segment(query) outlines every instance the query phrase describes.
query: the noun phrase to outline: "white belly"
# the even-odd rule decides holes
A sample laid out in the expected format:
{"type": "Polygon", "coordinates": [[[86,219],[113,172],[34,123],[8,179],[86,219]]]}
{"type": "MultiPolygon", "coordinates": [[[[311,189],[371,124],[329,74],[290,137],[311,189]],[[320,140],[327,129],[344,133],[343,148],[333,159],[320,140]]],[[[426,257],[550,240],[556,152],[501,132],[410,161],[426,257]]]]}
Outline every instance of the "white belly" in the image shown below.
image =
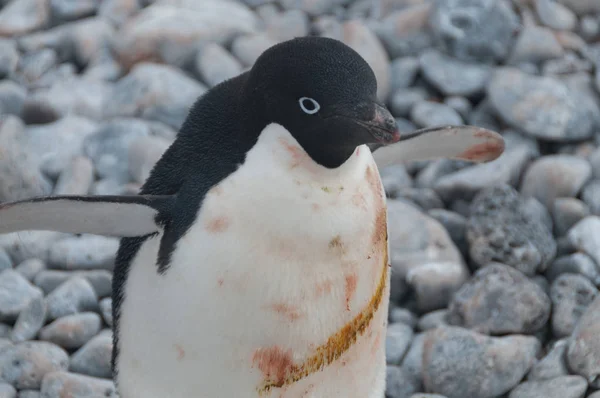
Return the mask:
{"type": "Polygon", "coordinates": [[[178,243],[167,273],[159,276],[155,264],[160,236],[147,240],[131,265],[121,309],[117,384],[122,398],[182,398],[331,397],[382,398],[385,386],[385,337],[389,291],[385,199],[378,172],[368,149],[364,147],[339,169],[326,170],[312,163],[285,130],[276,125],[267,128],[241,168],[209,192],[199,213],[197,222],[178,243]]]}

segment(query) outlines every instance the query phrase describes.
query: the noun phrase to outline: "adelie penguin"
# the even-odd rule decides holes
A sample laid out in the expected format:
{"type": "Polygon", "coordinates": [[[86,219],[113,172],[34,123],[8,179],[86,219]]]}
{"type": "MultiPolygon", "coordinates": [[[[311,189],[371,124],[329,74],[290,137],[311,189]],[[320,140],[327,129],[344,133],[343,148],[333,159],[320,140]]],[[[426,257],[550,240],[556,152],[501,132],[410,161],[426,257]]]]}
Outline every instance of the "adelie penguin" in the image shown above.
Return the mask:
{"type": "Polygon", "coordinates": [[[114,378],[121,398],[253,398],[257,397],[382,398],[386,386],[385,340],[390,282],[385,195],[378,169],[394,162],[441,158],[488,161],[500,156],[505,146],[499,134],[471,126],[424,129],[403,136],[397,129],[394,118],[376,98],[376,77],[362,56],[340,42],[327,38],[307,37],[284,42],[265,51],[250,70],[213,88],[196,101],[173,144],[157,163],[138,196],[89,196],[45,197],[0,205],[0,233],[28,230],[49,230],[123,237],[116,260],[113,290],[114,345],[113,360],[114,378]]]}

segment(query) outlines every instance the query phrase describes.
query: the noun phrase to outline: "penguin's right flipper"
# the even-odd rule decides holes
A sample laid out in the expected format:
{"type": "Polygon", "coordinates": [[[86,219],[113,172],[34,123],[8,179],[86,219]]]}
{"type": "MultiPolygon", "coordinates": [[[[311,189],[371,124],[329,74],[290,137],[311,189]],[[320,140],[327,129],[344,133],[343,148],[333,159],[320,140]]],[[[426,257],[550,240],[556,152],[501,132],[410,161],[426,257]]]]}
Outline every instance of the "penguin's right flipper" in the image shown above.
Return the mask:
{"type": "Polygon", "coordinates": [[[97,196],[57,196],[41,197],[0,204],[0,234],[23,231],[36,230],[53,231],[78,234],[82,233],[120,237],[143,236],[157,232],[161,229],[158,216],[169,212],[174,202],[174,196],[142,195],[123,196],[99,195],[97,196]]]}

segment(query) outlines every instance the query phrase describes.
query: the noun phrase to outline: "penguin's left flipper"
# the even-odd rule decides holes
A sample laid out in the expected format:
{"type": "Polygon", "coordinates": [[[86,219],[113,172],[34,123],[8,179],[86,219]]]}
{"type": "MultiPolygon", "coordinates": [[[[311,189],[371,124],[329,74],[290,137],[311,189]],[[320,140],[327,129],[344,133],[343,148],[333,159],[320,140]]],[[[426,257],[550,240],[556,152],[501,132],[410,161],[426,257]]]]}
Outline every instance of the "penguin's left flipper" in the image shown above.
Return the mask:
{"type": "Polygon", "coordinates": [[[169,212],[174,201],[174,196],[142,195],[132,196],[100,195],[98,196],[58,196],[42,197],[0,204],[0,234],[32,230],[42,230],[76,234],[83,233],[120,237],[128,237],[143,236],[160,231],[159,215],[169,212]]]}

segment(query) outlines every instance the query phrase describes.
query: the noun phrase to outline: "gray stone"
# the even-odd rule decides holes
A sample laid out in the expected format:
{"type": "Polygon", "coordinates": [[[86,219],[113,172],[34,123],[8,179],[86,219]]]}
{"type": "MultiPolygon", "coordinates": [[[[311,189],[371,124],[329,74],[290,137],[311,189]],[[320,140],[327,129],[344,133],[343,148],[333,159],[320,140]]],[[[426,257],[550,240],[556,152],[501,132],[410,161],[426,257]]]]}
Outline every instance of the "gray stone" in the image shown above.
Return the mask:
{"type": "Polygon", "coordinates": [[[560,3],[549,0],[535,0],[535,8],[538,17],[543,24],[548,27],[559,30],[573,30],[577,23],[577,19],[572,11],[560,3]]]}
{"type": "Polygon", "coordinates": [[[432,209],[428,211],[428,214],[442,224],[449,234],[452,240],[464,255],[468,252],[468,244],[466,240],[466,218],[460,214],[444,209],[440,208],[438,209],[432,209]]]}
{"type": "Polygon", "coordinates": [[[587,161],[578,157],[570,155],[550,155],[541,157],[532,163],[525,172],[520,189],[521,193],[525,196],[533,196],[550,209],[556,198],[563,197],[575,197],[591,176],[591,166],[587,161]]]}
{"type": "Polygon", "coordinates": [[[587,206],[592,214],[596,215],[600,215],[600,179],[595,179],[586,184],[581,193],[581,198],[587,206]]]}
{"type": "Polygon", "coordinates": [[[0,397],[3,398],[16,398],[17,396],[17,392],[15,388],[11,385],[6,383],[1,383],[0,381],[0,397]]]}
{"type": "Polygon", "coordinates": [[[548,60],[562,57],[564,53],[563,48],[555,37],[552,30],[547,28],[533,25],[526,25],[521,31],[514,45],[510,56],[507,62],[513,65],[517,65],[527,63],[537,64],[548,60]]]}
{"type": "Polygon", "coordinates": [[[98,15],[114,24],[112,25],[120,26],[139,11],[141,7],[139,0],[103,0],[100,4],[98,10],[98,15]]]}
{"type": "Polygon", "coordinates": [[[449,324],[469,328],[480,333],[496,335],[511,334],[532,334],[543,328],[550,316],[551,300],[543,290],[523,274],[515,269],[505,265],[492,263],[479,270],[457,291],[449,305],[447,319],[449,324]]]}
{"type": "Polygon", "coordinates": [[[395,117],[405,117],[409,116],[415,104],[426,99],[428,96],[427,92],[422,88],[418,87],[410,87],[412,88],[400,89],[393,93],[390,98],[390,110],[395,117]]]}
{"type": "Polygon", "coordinates": [[[412,186],[412,180],[410,176],[407,171],[405,166],[401,164],[396,164],[388,167],[383,168],[380,172],[382,182],[387,195],[390,197],[397,197],[402,189],[412,186]]]}
{"type": "Polygon", "coordinates": [[[12,261],[9,255],[4,249],[0,248],[0,272],[1,272],[8,269],[12,269],[12,261]]]}
{"type": "Polygon", "coordinates": [[[161,121],[176,129],[180,128],[190,108],[200,95],[206,91],[206,86],[189,77],[176,67],[144,62],[134,66],[128,75],[119,80],[115,85],[110,96],[111,101],[107,101],[104,111],[107,117],[124,116],[132,117],[141,115],[150,120],[161,121]]]}
{"type": "Polygon", "coordinates": [[[48,294],[73,276],[80,276],[86,279],[94,289],[98,297],[102,297],[109,296],[111,292],[112,274],[107,270],[66,271],[60,270],[43,270],[34,278],[34,283],[43,290],[45,294],[48,294]]]}
{"type": "Polygon", "coordinates": [[[587,216],[572,227],[567,234],[566,238],[573,248],[590,256],[596,263],[600,265],[600,217],[596,216],[587,216]]]}
{"type": "Polygon", "coordinates": [[[42,291],[38,288],[34,286],[20,274],[11,269],[0,272],[0,321],[15,321],[21,312],[26,309],[30,302],[36,298],[42,295],[42,291]]]}
{"type": "Polygon", "coordinates": [[[415,181],[415,186],[423,188],[431,188],[440,179],[445,176],[466,168],[472,165],[470,162],[460,160],[448,159],[438,159],[427,163],[424,167],[417,171],[417,177],[415,181]]]}
{"type": "Polygon", "coordinates": [[[0,39],[0,80],[9,77],[15,70],[19,61],[19,55],[14,41],[9,39],[0,39]]]}
{"type": "Polygon", "coordinates": [[[464,120],[467,120],[472,110],[472,105],[468,99],[464,97],[458,96],[449,96],[444,99],[444,103],[448,106],[455,110],[464,120]]]}
{"type": "Polygon", "coordinates": [[[590,15],[585,15],[580,19],[579,30],[582,38],[583,38],[587,41],[592,41],[600,36],[600,18],[590,15]]]}
{"type": "Polygon", "coordinates": [[[8,80],[2,80],[0,83],[0,114],[5,115],[11,114],[17,116],[21,114],[23,105],[27,94],[26,89],[12,81],[8,80]]]}
{"type": "Polygon", "coordinates": [[[543,205],[540,201],[533,197],[529,197],[525,199],[525,203],[524,210],[531,218],[538,219],[546,226],[549,231],[553,231],[553,221],[548,208],[543,205]]]}
{"type": "Polygon", "coordinates": [[[69,364],[69,358],[67,353],[63,349],[56,345],[48,342],[35,341],[33,342],[25,342],[3,348],[0,352],[0,377],[5,381],[11,384],[18,389],[39,389],[42,383],[42,380],[47,373],[67,369],[69,364]]]}
{"type": "Polygon", "coordinates": [[[440,209],[444,208],[444,204],[439,197],[436,192],[429,188],[415,188],[407,187],[399,189],[396,193],[396,196],[390,196],[394,198],[398,197],[404,200],[407,200],[415,204],[421,208],[426,211],[433,209],[440,209]]]}
{"type": "Polygon", "coordinates": [[[407,398],[417,391],[418,391],[417,383],[409,376],[404,368],[395,366],[387,366],[386,371],[386,385],[385,398],[407,398]]]}
{"type": "Polygon", "coordinates": [[[109,379],[112,377],[111,364],[112,349],[113,347],[112,332],[109,330],[104,330],[90,340],[72,355],[69,370],[73,372],[90,376],[109,379]]]}
{"type": "Polygon", "coordinates": [[[419,320],[417,325],[417,329],[423,332],[443,325],[447,325],[447,319],[448,309],[439,309],[441,310],[436,310],[428,313],[422,316],[419,320]]]}
{"type": "Polygon", "coordinates": [[[493,131],[500,131],[500,120],[496,117],[496,113],[488,98],[486,97],[477,104],[469,116],[468,119],[469,124],[489,129],[493,131]]]}
{"type": "Polygon", "coordinates": [[[409,310],[405,308],[399,307],[393,306],[395,305],[390,305],[389,310],[389,319],[390,323],[402,323],[411,327],[414,328],[417,322],[417,319],[414,313],[409,310]]]}
{"type": "Polygon", "coordinates": [[[491,76],[492,70],[490,66],[466,62],[453,58],[437,50],[429,50],[421,55],[420,59],[420,63],[423,75],[428,81],[446,96],[455,95],[469,96],[482,92],[491,76]]]}
{"type": "Polygon", "coordinates": [[[107,297],[101,300],[100,300],[99,304],[100,310],[104,320],[109,327],[113,326],[112,304],[112,299],[111,297],[107,297]]]}
{"type": "Polygon", "coordinates": [[[384,17],[381,22],[373,27],[374,30],[379,37],[386,48],[392,59],[404,56],[414,56],[419,54],[425,49],[431,47],[433,40],[432,35],[428,27],[428,20],[433,5],[425,3],[410,5],[403,9],[397,10],[384,17]]]}
{"type": "Polygon", "coordinates": [[[62,371],[48,373],[44,378],[41,387],[41,393],[42,397],[68,397],[77,398],[96,397],[117,398],[118,396],[114,383],[109,380],[76,374],[62,371]]]}
{"type": "Polygon", "coordinates": [[[600,148],[598,148],[595,150],[589,155],[588,160],[590,162],[592,169],[592,174],[593,178],[600,178],[600,148]]]}
{"type": "Polygon", "coordinates": [[[600,13],[600,5],[597,1],[593,0],[556,0],[560,3],[564,5],[570,9],[578,15],[600,13]]]}
{"type": "Polygon", "coordinates": [[[34,339],[46,321],[47,309],[43,296],[40,294],[29,302],[28,306],[23,309],[23,311],[19,314],[11,333],[11,340],[14,342],[21,342],[34,339]]]}
{"type": "Polygon", "coordinates": [[[591,386],[597,390],[600,386],[600,341],[597,337],[600,332],[600,295],[596,295],[596,297],[588,307],[580,319],[574,331],[569,340],[566,354],[567,364],[572,373],[580,375],[587,379],[591,386]]]}
{"type": "Polygon", "coordinates": [[[420,68],[420,63],[418,58],[411,56],[407,56],[394,59],[390,64],[391,78],[390,88],[393,93],[397,92],[400,89],[406,88],[412,85],[420,68]]]}
{"type": "Polygon", "coordinates": [[[551,233],[542,220],[534,218],[526,211],[524,199],[511,187],[507,185],[500,185],[482,190],[475,198],[471,206],[471,213],[467,225],[467,239],[470,245],[470,254],[473,261],[481,268],[491,262],[499,262],[513,267],[527,275],[534,275],[538,270],[543,272],[556,253],[556,244],[551,233]]]}
{"type": "Polygon", "coordinates": [[[15,267],[15,271],[19,273],[29,281],[32,282],[37,274],[46,268],[46,266],[44,262],[40,260],[35,258],[31,258],[24,261],[19,264],[15,267]]]}
{"type": "Polygon", "coordinates": [[[297,9],[291,9],[278,14],[277,16],[266,21],[267,25],[267,33],[278,41],[283,41],[290,40],[297,37],[303,37],[308,35],[310,31],[310,21],[307,15],[303,10],[297,9]]]}
{"type": "Polygon", "coordinates": [[[237,37],[233,42],[231,46],[231,52],[244,66],[249,67],[253,65],[261,54],[269,48],[277,44],[277,41],[266,33],[262,32],[263,33],[255,33],[237,37]]]}
{"type": "Polygon", "coordinates": [[[557,277],[552,284],[550,296],[552,300],[553,309],[552,316],[552,329],[555,337],[560,338],[570,336],[582,315],[590,304],[598,294],[598,291],[589,279],[581,275],[565,273],[557,277]]]}
{"type": "Polygon", "coordinates": [[[136,139],[132,142],[129,148],[129,157],[128,161],[129,165],[129,172],[134,181],[140,183],[144,183],[149,176],[151,171],[156,163],[171,144],[172,142],[161,137],[149,136],[144,136],[136,139]]]}
{"type": "Polygon", "coordinates": [[[524,382],[511,391],[509,398],[537,398],[541,396],[551,398],[583,398],[588,387],[585,379],[580,376],[568,375],[570,376],[563,376],[548,380],[524,382]]]}
{"type": "Polygon", "coordinates": [[[36,258],[47,263],[48,255],[48,251],[53,242],[69,235],[51,231],[23,231],[4,235],[0,235],[0,245],[9,255],[13,260],[17,264],[28,259],[36,258]]]}
{"type": "Polygon", "coordinates": [[[40,391],[36,390],[20,390],[19,393],[18,398],[41,398],[41,394],[40,391]]]}
{"type": "Polygon", "coordinates": [[[96,13],[98,6],[98,2],[94,0],[49,0],[52,17],[58,22],[63,22],[91,16],[96,13]]]}
{"type": "Polygon", "coordinates": [[[76,156],[71,161],[62,171],[56,184],[54,190],[54,195],[87,195],[94,180],[94,168],[93,164],[89,158],[82,156],[76,156]]]}
{"type": "Polygon", "coordinates": [[[497,68],[487,90],[489,100],[502,119],[509,124],[537,138],[550,141],[565,142],[590,138],[592,134],[596,117],[594,109],[588,100],[574,95],[564,83],[551,77],[539,77],[528,75],[514,68],[508,67],[497,68]]]}
{"type": "Polygon", "coordinates": [[[80,67],[91,67],[99,64],[106,60],[112,61],[112,51],[113,43],[118,42],[117,35],[113,27],[105,18],[93,17],[65,25],[67,39],[71,36],[71,42],[73,54],[73,61],[80,67]]]}
{"type": "Polygon", "coordinates": [[[426,391],[442,394],[450,398],[478,397],[483,398],[492,398],[504,394],[517,385],[532,366],[540,349],[540,343],[535,337],[518,335],[513,335],[505,337],[490,337],[460,328],[442,326],[426,332],[423,356],[423,374],[426,391]]]}
{"type": "Polygon", "coordinates": [[[76,349],[81,347],[98,334],[101,329],[102,321],[98,314],[90,312],[83,312],[77,314],[69,315],[59,318],[54,321],[40,330],[39,335],[40,340],[48,341],[58,345],[66,349],[76,349]]]}
{"type": "Polygon", "coordinates": [[[95,311],[98,307],[98,298],[91,284],[84,278],[80,276],[73,276],[50,293],[47,297],[48,319],[52,320],[69,315],[87,311],[95,311]]]}
{"type": "Polygon", "coordinates": [[[400,364],[411,343],[413,336],[413,332],[412,327],[403,323],[395,323],[388,326],[386,337],[386,360],[387,364],[396,365],[400,364]]]}
{"type": "Polygon", "coordinates": [[[196,56],[194,66],[196,74],[209,86],[213,87],[222,82],[238,75],[242,72],[242,66],[238,60],[230,54],[227,50],[217,43],[208,43],[201,48],[196,56]]]}
{"type": "Polygon", "coordinates": [[[453,109],[444,104],[427,101],[420,101],[415,103],[411,110],[410,115],[411,119],[417,126],[424,127],[431,127],[447,125],[459,125],[463,123],[461,116],[453,109]]]}
{"type": "Polygon", "coordinates": [[[419,394],[414,394],[409,397],[412,398],[448,398],[442,395],[436,394],[418,393],[419,394]]]}
{"type": "Polygon", "coordinates": [[[21,82],[26,84],[35,86],[40,78],[52,69],[56,67],[60,60],[59,59],[56,51],[50,48],[42,48],[42,49],[24,54],[20,63],[18,77],[21,82]]]}
{"type": "Polygon", "coordinates": [[[46,0],[13,0],[7,2],[5,6],[0,10],[0,36],[6,36],[21,35],[44,27],[48,24],[50,17],[49,11],[46,0]]]}
{"type": "Polygon", "coordinates": [[[430,24],[439,45],[447,52],[460,59],[468,61],[481,61],[486,62],[499,61],[505,59],[513,42],[513,32],[519,27],[519,21],[517,16],[512,10],[509,3],[505,1],[456,0],[437,2],[431,17],[430,24]]]}
{"type": "Polygon", "coordinates": [[[553,75],[557,76],[584,72],[585,73],[590,73],[593,69],[593,64],[588,60],[579,58],[579,56],[571,52],[567,52],[562,58],[552,59],[545,61],[542,67],[542,75],[553,75]]]}
{"type": "Polygon", "coordinates": [[[563,339],[555,342],[549,349],[548,353],[534,364],[527,376],[527,380],[544,380],[553,379],[561,376],[565,376],[569,374],[565,360],[565,353],[567,346],[567,339],[563,339]]]}
{"type": "Polygon", "coordinates": [[[71,270],[105,269],[109,270],[113,270],[117,250],[119,246],[119,239],[114,237],[109,237],[94,235],[82,235],[77,237],[68,238],[55,242],[50,249],[49,258],[49,266],[54,269],[71,270]]]}
{"type": "Polygon", "coordinates": [[[590,214],[589,208],[585,203],[578,199],[574,198],[556,198],[551,208],[553,217],[554,231],[557,236],[562,236],[566,234],[571,227],[590,214]]]}
{"type": "Polygon", "coordinates": [[[551,282],[552,282],[561,275],[566,273],[573,274],[580,274],[597,285],[600,285],[600,268],[587,254],[581,253],[574,253],[560,257],[551,263],[545,273],[546,278],[551,282]]]}

